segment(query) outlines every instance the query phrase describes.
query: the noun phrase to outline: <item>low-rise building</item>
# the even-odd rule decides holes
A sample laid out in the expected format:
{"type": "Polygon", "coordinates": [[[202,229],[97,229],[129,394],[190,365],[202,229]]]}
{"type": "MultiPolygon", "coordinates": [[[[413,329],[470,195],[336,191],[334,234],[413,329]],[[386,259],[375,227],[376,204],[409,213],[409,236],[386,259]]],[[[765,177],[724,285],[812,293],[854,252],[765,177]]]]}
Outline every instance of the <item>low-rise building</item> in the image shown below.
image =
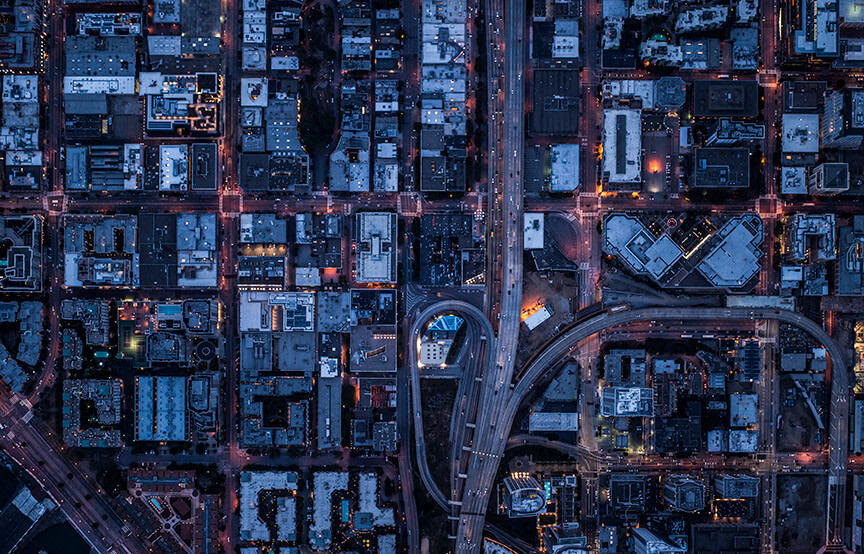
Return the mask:
{"type": "Polygon", "coordinates": [[[632,530],[634,541],[634,552],[637,554],[686,554],[687,549],[681,546],[670,538],[664,537],[653,531],[644,527],[637,527],[632,530]]]}
{"type": "Polygon", "coordinates": [[[351,291],[351,304],[349,365],[351,372],[368,373],[382,372],[389,373],[396,371],[398,358],[396,335],[396,292],[388,289],[356,289],[351,291]]]}
{"type": "Polygon", "coordinates": [[[0,273],[0,290],[7,291],[20,291],[37,292],[42,289],[42,232],[43,220],[41,216],[29,215],[15,216],[9,215],[0,218],[0,259],[5,262],[0,273]]]}
{"type": "Polygon", "coordinates": [[[540,432],[574,432],[579,430],[579,412],[531,412],[529,415],[529,430],[531,433],[540,432]]]}
{"type": "Polygon", "coordinates": [[[240,542],[296,541],[297,536],[297,505],[295,497],[298,487],[298,477],[296,473],[277,471],[247,471],[240,474],[239,504],[240,508],[240,542]],[[275,497],[275,518],[271,519],[270,515],[263,512],[261,503],[265,496],[275,497]]]}
{"type": "Polygon", "coordinates": [[[219,130],[219,118],[221,99],[221,81],[217,73],[204,72],[188,74],[164,74],[160,72],[140,72],[139,77],[138,95],[144,98],[145,128],[150,135],[174,134],[181,128],[193,135],[216,135],[219,130]]]}
{"type": "Polygon", "coordinates": [[[503,483],[503,503],[509,517],[530,517],[544,512],[546,508],[546,492],[534,476],[519,473],[506,477],[503,483]]]}
{"type": "Polygon", "coordinates": [[[642,143],[641,132],[642,128],[641,117],[641,111],[636,109],[606,109],[603,113],[603,149],[602,170],[603,180],[611,185],[639,185],[642,180],[642,164],[641,159],[642,143]]]}
{"type": "Polygon", "coordinates": [[[257,291],[240,291],[239,328],[241,332],[257,331],[266,332],[299,331],[313,332],[315,328],[315,294],[310,292],[279,292],[257,291]]]}
{"type": "Polygon", "coordinates": [[[449,287],[482,286],[485,282],[485,264],[479,268],[474,262],[476,256],[481,256],[485,259],[484,237],[485,225],[469,214],[448,213],[423,213],[420,222],[420,285],[432,287],[449,287]]]}
{"type": "Polygon", "coordinates": [[[750,188],[750,152],[748,148],[736,148],[706,147],[694,149],[694,163],[691,186],[698,189],[713,188],[750,188]]]}
{"type": "Polygon", "coordinates": [[[758,477],[744,474],[721,474],[715,478],[714,483],[715,497],[723,499],[734,499],[757,498],[759,493],[759,486],[760,480],[758,477]]]}
{"type": "Polygon", "coordinates": [[[654,389],[648,388],[604,387],[601,394],[601,414],[606,417],[654,417],[654,389]]]}
{"type": "MultiPolygon", "coordinates": [[[[665,231],[658,235],[647,226],[660,220],[645,216],[645,222],[639,217],[629,214],[617,213],[608,215],[604,221],[604,250],[622,261],[634,272],[650,277],[661,286],[700,289],[721,288],[736,291],[742,291],[754,287],[762,265],[763,221],[755,214],[746,214],[723,220],[718,220],[719,229],[710,236],[702,237],[699,241],[681,242],[688,250],[686,256],[683,248],[665,231]]],[[[652,224],[651,229],[662,229],[652,224]]]]}
{"type": "Polygon", "coordinates": [[[746,428],[757,423],[757,414],[758,396],[755,394],[732,394],[729,399],[730,417],[730,427],[737,428],[746,428]]]}
{"type": "Polygon", "coordinates": [[[216,258],[216,214],[180,213],[182,214],[140,214],[138,218],[139,223],[138,244],[140,255],[140,277],[142,286],[155,287],[176,287],[213,288],[217,286],[218,262],[216,258]]]}
{"type": "Polygon", "coordinates": [[[789,113],[783,115],[782,148],[782,152],[795,154],[808,153],[815,153],[819,151],[819,139],[820,135],[819,120],[819,114],[803,114],[789,113]]]}
{"type": "Polygon", "coordinates": [[[541,213],[523,213],[523,246],[525,250],[535,250],[543,248],[544,240],[544,215],[541,213]]]}
{"type": "Polygon", "coordinates": [[[745,121],[733,120],[729,118],[721,118],[710,127],[710,135],[706,140],[706,144],[711,145],[715,144],[728,146],[755,141],[760,141],[765,139],[765,125],[745,121]]]}
{"type": "Polygon", "coordinates": [[[421,339],[419,357],[420,364],[424,366],[445,366],[455,337],[464,322],[462,318],[455,315],[443,315],[438,317],[428,326],[421,339]]]}
{"type": "Polygon", "coordinates": [[[694,104],[694,115],[698,117],[757,117],[758,111],[759,85],[755,79],[715,79],[711,80],[694,80],[693,100],[694,104]]]}
{"type": "Polygon", "coordinates": [[[122,448],[123,443],[119,426],[122,418],[121,407],[123,392],[122,380],[76,380],[68,379],[63,382],[63,439],[69,446],[85,448],[122,448]]]}
{"type": "Polygon", "coordinates": [[[311,547],[318,550],[327,550],[332,543],[333,535],[333,527],[332,518],[334,497],[339,491],[348,491],[349,477],[349,472],[331,472],[315,472],[313,479],[313,497],[314,501],[312,522],[309,528],[309,542],[311,547]]]}
{"type": "Polygon", "coordinates": [[[186,406],[186,378],[181,376],[163,376],[139,376],[135,378],[136,417],[135,430],[135,440],[142,441],[177,442],[189,440],[186,406]]]}
{"type": "Polygon", "coordinates": [[[137,287],[139,283],[139,257],[137,245],[138,218],[133,215],[76,215],[63,216],[64,256],[64,264],[65,286],[70,287],[121,287],[126,288],[137,287]]]}
{"type": "Polygon", "coordinates": [[[580,162],[581,156],[581,145],[575,144],[554,144],[551,146],[550,171],[550,192],[574,192],[578,187],[581,180],[580,162]]]}
{"type": "MultiPolygon", "coordinates": [[[[147,183],[145,167],[145,149],[141,143],[126,143],[124,144],[94,144],[87,146],[66,146],[66,178],[64,182],[65,189],[71,191],[90,191],[113,192],[144,190],[147,183]]],[[[173,166],[170,160],[166,159],[166,178],[179,182],[182,177],[182,168],[173,166]],[[172,173],[175,168],[178,172],[176,179],[172,173]]],[[[177,190],[168,185],[164,190],[177,190]]],[[[160,162],[160,173],[163,168],[160,162]]]]}
{"type": "MultiPolygon", "coordinates": [[[[42,182],[42,150],[40,146],[40,119],[39,84],[37,75],[2,75],[2,125],[0,125],[0,151],[5,152],[5,169],[4,190],[28,191],[37,190],[42,182]]],[[[0,53],[4,49],[0,44],[0,53]]]]}

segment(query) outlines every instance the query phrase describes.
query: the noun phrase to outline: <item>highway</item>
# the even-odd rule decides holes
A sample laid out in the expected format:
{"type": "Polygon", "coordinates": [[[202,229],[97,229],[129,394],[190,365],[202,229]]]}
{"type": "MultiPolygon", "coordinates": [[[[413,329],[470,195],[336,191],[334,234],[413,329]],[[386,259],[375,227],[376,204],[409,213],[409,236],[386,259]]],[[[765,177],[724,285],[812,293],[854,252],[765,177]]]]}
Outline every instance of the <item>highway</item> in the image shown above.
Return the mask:
{"type": "Polygon", "coordinates": [[[500,456],[488,455],[495,429],[500,428],[500,413],[511,382],[518,343],[522,294],[523,262],[523,199],[522,176],[524,137],[524,121],[525,3],[518,0],[485,0],[488,45],[489,143],[489,198],[492,227],[490,231],[490,254],[492,270],[486,281],[492,285],[487,290],[487,310],[498,329],[497,338],[488,337],[493,347],[483,374],[477,420],[470,452],[466,449],[467,461],[461,498],[453,501],[458,510],[455,549],[457,553],[474,553],[482,550],[484,517],[500,456]]]}
{"type": "MultiPolygon", "coordinates": [[[[737,308],[646,308],[612,314],[607,312],[575,326],[566,332],[534,359],[515,389],[512,397],[506,407],[507,429],[511,425],[520,404],[543,375],[582,340],[604,329],[637,321],[674,319],[687,321],[732,319],[747,320],[775,320],[795,326],[808,334],[827,349],[831,360],[832,378],[829,441],[829,479],[826,545],[842,545],[845,520],[845,485],[848,448],[849,370],[842,351],[819,325],[801,314],[785,310],[737,308]]],[[[498,435],[500,444],[506,442],[502,432],[498,435]]]]}
{"type": "MultiPolygon", "coordinates": [[[[435,304],[421,311],[415,319],[410,332],[408,342],[417,346],[417,350],[409,358],[410,365],[411,407],[413,415],[415,438],[416,459],[421,479],[430,495],[445,511],[449,511],[449,499],[441,491],[432,478],[427,459],[422,413],[422,401],[420,389],[419,344],[422,330],[430,321],[433,316],[448,313],[457,313],[466,319],[466,324],[481,328],[486,337],[493,337],[492,328],[482,311],[470,304],[456,300],[447,300],[435,304]]],[[[456,422],[461,416],[454,406],[453,418],[456,422]]],[[[465,427],[466,421],[455,424],[461,427],[465,427]]],[[[466,347],[471,347],[471,343],[466,340],[466,347]]]]}
{"type": "MultiPolygon", "coordinates": [[[[501,458],[510,441],[510,430],[517,412],[537,384],[546,380],[564,358],[571,354],[582,341],[602,331],[639,322],[776,321],[792,325],[807,333],[827,350],[831,361],[832,383],[832,396],[828,462],[829,488],[826,544],[830,546],[842,545],[845,499],[845,481],[848,457],[848,416],[849,370],[841,350],[820,325],[801,314],[783,309],[758,308],[674,307],[659,307],[616,312],[604,312],[579,322],[563,332],[533,358],[512,390],[509,386],[497,387],[484,377],[481,387],[486,395],[491,390],[492,401],[499,403],[493,418],[489,417],[489,406],[480,410],[481,420],[489,423],[489,434],[481,435],[477,424],[477,436],[470,459],[468,477],[464,488],[467,492],[461,501],[458,527],[457,552],[475,551],[476,543],[482,543],[483,522],[490,491],[501,458]]],[[[453,307],[452,302],[442,302],[424,310],[423,315],[427,318],[453,307]]],[[[413,406],[415,413],[415,428],[423,429],[418,397],[413,406]]],[[[794,463],[795,459],[779,455],[771,459],[777,464],[794,463]]],[[[417,441],[417,456],[425,456],[420,437],[417,441]]],[[[411,370],[419,388],[419,377],[415,362],[411,370]]],[[[651,458],[637,464],[657,464],[659,458],[651,458]]],[[[667,468],[681,467],[681,461],[671,460],[667,468]]],[[[807,457],[807,463],[819,464],[819,457],[807,457]]],[[[420,318],[415,323],[416,332],[426,319],[420,318]]],[[[581,450],[574,446],[573,454],[578,456],[581,450]]],[[[746,462],[731,461],[734,466],[746,462]]],[[[586,452],[585,464],[591,456],[586,452]]],[[[523,436],[514,441],[526,441],[523,436]]],[[[717,465],[721,460],[711,460],[717,465]]]]}
{"type": "MultiPolygon", "coordinates": [[[[461,476],[466,470],[468,456],[462,454],[470,451],[470,445],[472,441],[478,414],[480,389],[474,384],[485,374],[480,370],[485,364],[488,344],[486,338],[493,336],[487,333],[492,330],[487,328],[481,336],[479,325],[469,325],[466,333],[464,366],[460,379],[451,419],[450,437],[451,445],[451,471],[450,496],[452,500],[457,500],[461,497],[464,480],[461,476]]],[[[474,318],[482,324],[489,322],[485,317],[474,318]]]]}

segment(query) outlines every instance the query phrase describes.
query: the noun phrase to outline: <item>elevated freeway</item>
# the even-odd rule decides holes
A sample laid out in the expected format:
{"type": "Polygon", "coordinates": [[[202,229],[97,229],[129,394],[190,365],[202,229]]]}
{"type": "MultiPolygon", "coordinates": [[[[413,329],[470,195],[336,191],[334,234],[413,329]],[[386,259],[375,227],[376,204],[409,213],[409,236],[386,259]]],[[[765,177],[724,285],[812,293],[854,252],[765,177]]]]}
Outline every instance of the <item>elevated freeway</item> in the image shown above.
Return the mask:
{"type": "Polygon", "coordinates": [[[485,0],[488,64],[489,152],[490,270],[487,280],[491,285],[487,291],[487,305],[491,320],[497,324],[498,334],[492,342],[491,354],[487,358],[487,370],[483,375],[473,443],[466,452],[464,481],[453,490],[463,494],[452,501],[457,508],[455,549],[457,553],[477,553],[482,549],[484,518],[494,475],[500,456],[489,455],[496,426],[500,427],[500,402],[507,396],[512,378],[520,327],[523,267],[523,198],[522,175],[524,136],[524,125],[525,3],[520,0],[485,0]]]}
{"type": "MultiPolygon", "coordinates": [[[[829,439],[828,495],[826,537],[826,545],[830,547],[840,546],[844,543],[846,471],[848,452],[849,369],[844,354],[822,327],[802,314],[782,309],[722,308],[682,308],[651,308],[615,313],[606,312],[596,317],[576,325],[564,333],[535,358],[517,385],[505,409],[505,416],[511,424],[520,405],[535,383],[582,340],[602,330],[639,321],[666,320],[672,319],[689,321],[748,320],[774,320],[792,325],[807,333],[827,349],[830,358],[832,374],[829,439]]],[[[499,442],[507,440],[499,430],[499,442]]]]}
{"type": "MultiPolygon", "coordinates": [[[[842,548],[845,522],[845,487],[848,452],[849,369],[842,351],[821,326],[799,313],[781,309],[753,308],[662,307],[616,312],[604,312],[576,323],[558,336],[530,361],[521,378],[511,388],[509,379],[503,383],[501,377],[506,374],[498,367],[489,367],[493,359],[497,365],[498,344],[485,367],[490,373],[484,376],[481,387],[484,391],[479,420],[463,489],[465,493],[459,501],[452,501],[459,506],[459,535],[456,542],[458,552],[474,552],[482,548],[482,534],[486,509],[498,465],[510,439],[510,431],[517,412],[536,384],[549,378],[561,360],[570,355],[580,342],[604,330],[645,321],[721,321],[772,320],[792,325],[805,332],[825,347],[831,360],[832,382],[832,399],[830,413],[828,472],[829,477],[826,544],[828,550],[842,548]]],[[[429,316],[452,307],[453,302],[442,302],[423,311],[429,316]]],[[[574,447],[573,454],[588,464],[593,456],[574,447]]],[[[415,425],[422,427],[418,397],[415,401],[415,425]]],[[[417,440],[418,458],[422,453],[422,434],[417,440]]],[[[473,317],[474,323],[489,325],[482,318],[473,317]]],[[[420,318],[415,325],[417,332],[424,319],[420,318]]],[[[411,373],[417,375],[416,362],[411,373]]],[[[521,436],[516,442],[529,440],[521,436]]],[[[419,375],[416,384],[419,391],[419,375]]]]}
{"type": "MultiPolygon", "coordinates": [[[[418,314],[411,328],[409,342],[418,346],[413,356],[409,356],[410,371],[411,405],[415,436],[416,459],[421,479],[431,497],[446,511],[450,511],[450,499],[440,489],[431,476],[427,460],[422,408],[422,400],[420,388],[419,345],[422,329],[434,316],[449,313],[457,313],[466,319],[466,324],[471,325],[476,329],[480,329],[481,336],[492,338],[493,332],[491,325],[483,312],[475,306],[463,301],[448,300],[434,304],[418,314]]],[[[460,434],[453,436],[461,436],[467,426],[474,423],[467,420],[463,411],[457,411],[454,403],[453,422],[453,430],[461,428],[460,434]]],[[[461,446],[454,441],[454,448],[461,450],[461,446]]],[[[471,384],[475,383],[474,375],[470,375],[471,384]]],[[[457,460],[452,460],[455,468],[457,460]]],[[[476,392],[477,387],[470,387],[476,392]]],[[[467,345],[471,347],[470,340],[467,345]]]]}

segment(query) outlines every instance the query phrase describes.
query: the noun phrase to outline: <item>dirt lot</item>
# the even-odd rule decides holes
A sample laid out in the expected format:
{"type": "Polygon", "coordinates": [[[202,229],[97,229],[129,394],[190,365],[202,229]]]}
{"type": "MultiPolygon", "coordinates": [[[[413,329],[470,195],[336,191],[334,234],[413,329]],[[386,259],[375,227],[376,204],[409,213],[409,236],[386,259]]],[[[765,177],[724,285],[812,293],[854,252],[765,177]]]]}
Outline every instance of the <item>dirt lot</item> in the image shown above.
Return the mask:
{"type": "Polygon", "coordinates": [[[780,384],[780,410],[781,420],[777,435],[777,451],[782,452],[816,452],[821,451],[823,442],[827,439],[827,430],[819,430],[815,419],[804,398],[790,378],[782,378],[780,384]],[[794,393],[788,393],[788,389],[793,389],[794,393]]]}
{"type": "Polygon", "coordinates": [[[578,287],[572,276],[565,275],[554,272],[551,281],[539,273],[527,273],[523,285],[522,320],[544,305],[554,314],[530,332],[524,324],[520,329],[520,336],[519,363],[523,363],[525,359],[549,340],[558,326],[566,325],[572,321],[571,301],[578,295],[578,287]]]}
{"type": "Polygon", "coordinates": [[[817,551],[824,544],[825,530],[825,513],[827,497],[827,480],[826,476],[810,475],[783,475],[777,477],[777,551],[781,554],[810,554],[817,551]]]}
{"type": "Polygon", "coordinates": [[[433,478],[441,490],[450,490],[450,451],[451,445],[449,435],[452,410],[457,390],[458,381],[450,379],[421,379],[421,390],[423,410],[423,424],[428,462],[433,478]]]}

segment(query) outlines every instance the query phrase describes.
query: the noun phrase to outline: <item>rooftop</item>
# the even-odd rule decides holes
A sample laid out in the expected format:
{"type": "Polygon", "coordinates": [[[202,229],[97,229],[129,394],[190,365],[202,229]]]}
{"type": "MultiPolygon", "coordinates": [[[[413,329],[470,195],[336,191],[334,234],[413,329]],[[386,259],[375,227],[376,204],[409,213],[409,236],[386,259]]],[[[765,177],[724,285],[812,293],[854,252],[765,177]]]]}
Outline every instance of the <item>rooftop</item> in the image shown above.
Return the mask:
{"type": "Polygon", "coordinates": [[[819,151],[819,133],[820,131],[818,114],[797,114],[789,113],[783,115],[783,124],[782,147],[783,152],[798,153],[814,153],[819,151]]]}
{"type": "Polygon", "coordinates": [[[757,424],[757,412],[758,396],[755,394],[731,394],[729,399],[730,409],[730,427],[746,427],[757,424]]]}
{"type": "Polygon", "coordinates": [[[618,417],[652,417],[654,413],[654,390],[650,388],[605,387],[602,392],[601,413],[607,417],[613,416],[618,417]]]}
{"type": "Polygon", "coordinates": [[[758,113],[758,92],[759,86],[755,80],[727,80],[694,80],[694,115],[704,117],[720,117],[724,116],[755,117],[758,113]]]}
{"type": "Polygon", "coordinates": [[[641,166],[642,135],[641,111],[634,109],[606,109],[603,113],[603,160],[602,165],[604,179],[611,183],[638,183],[642,181],[641,166]]]}
{"type": "Polygon", "coordinates": [[[356,282],[361,283],[394,283],[396,279],[396,261],[397,247],[393,236],[396,230],[397,214],[381,212],[359,212],[356,217],[356,232],[355,241],[357,245],[356,254],[356,282]]]}
{"type": "Polygon", "coordinates": [[[327,550],[332,542],[332,521],[331,516],[333,512],[333,495],[338,491],[344,491],[348,489],[349,479],[349,472],[316,472],[314,476],[313,495],[314,501],[312,522],[309,528],[309,545],[318,550],[327,550]]]}
{"type": "MultiPolygon", "coordinates": [[[[271,537],[271,528],[264,520],[259,503],[264,493],[274,493],[297,492],[297,473],[277,471],[251,471],[241,473],[240,478],[239,502],[240,506],[240,541],[269,541],[271,537]]],[[[293,540],[296,535],[296,502],[293,496],[280,496],[281,501],[277,503],[276,516],[276,533],[283,540],[293,540]]]]}
{"type": "Polygon", "coordinates": [[[802,261],[806,260],[817,261],[832,260],[836,258],[835,229],[835,214],[793,214],[787,221],[787,240],[789,256],[796,261],[802,261]]]}
{"type": "Polygon", "coordinates": [[[609,251],[623,258],[635,271],[648,274],[659,280],[684,253],[666,234],[656,237],[636,217],[625,214],[612,214],[605,220],[604,233],[604,247],[609,251]]]}
{"type": "Polygon", "coordinates": [[[240,215],[240,243],[247,243],[270,244],[282,244],[287,242],[287,221],[278,217],[274,214],[250,213],[245,213],[240,215]]]}
{"type": "Polygon", "coordinates": [[[186,411],[186,377],[174,376],[138,376],[135,381],[136,393],[136,415],[135,438],[139,441],[184,441],[188,439],[186,411]]]}
{"type": "Polygon", "coordinates": [[[742,286],[760,272],[761,268],[763,233],[763,225],[761,220],[755,213],[736,217],[728,221],[712,238],[717,237],[719,241],[697,267],[700,272],[715,286],[737,288],[742,286]]]}
{"type": "Polygon", "coordinates": [[[697,188],[748,188],[750,184],[750,152],[748,148],[724,148],[714,147],[706,148],[695,148],[695,162],[693,182],[693,186],[697,188]]]}
{"type": "Polygon", "coordinates": [[[550,188],[551,192],[572,192],[577,189],[581,180],[580,163],[580,158],[581,146],[577,144],[553,144],[551,147],[551,177],[550,188]]]}

